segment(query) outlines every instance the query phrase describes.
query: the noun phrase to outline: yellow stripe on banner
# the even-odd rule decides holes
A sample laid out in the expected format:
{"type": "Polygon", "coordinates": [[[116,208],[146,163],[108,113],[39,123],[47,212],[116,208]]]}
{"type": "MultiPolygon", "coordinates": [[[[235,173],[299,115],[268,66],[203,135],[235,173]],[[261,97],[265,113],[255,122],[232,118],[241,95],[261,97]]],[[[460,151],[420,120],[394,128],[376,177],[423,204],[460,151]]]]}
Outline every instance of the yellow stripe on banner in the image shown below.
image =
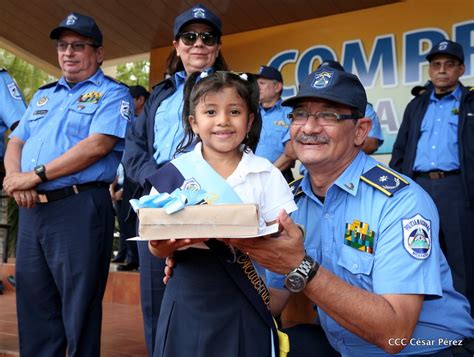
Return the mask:
{"type": "Polygon", "coordinates": [[[365,182],[370,185],[378,189],[388,196],[390,197],[394,195],[392,193],[381,186],[376,184],[373,182],[369,180],[363,176],[359,177],[365,182]]]}
{"type": "Polygon", "coordinates": [[[402,181],[404,183],[408,185],[409,183],[409,182],[395,172],[384,167],[378,164],[376,166],[388,173],[396,177],[402,181]]]}

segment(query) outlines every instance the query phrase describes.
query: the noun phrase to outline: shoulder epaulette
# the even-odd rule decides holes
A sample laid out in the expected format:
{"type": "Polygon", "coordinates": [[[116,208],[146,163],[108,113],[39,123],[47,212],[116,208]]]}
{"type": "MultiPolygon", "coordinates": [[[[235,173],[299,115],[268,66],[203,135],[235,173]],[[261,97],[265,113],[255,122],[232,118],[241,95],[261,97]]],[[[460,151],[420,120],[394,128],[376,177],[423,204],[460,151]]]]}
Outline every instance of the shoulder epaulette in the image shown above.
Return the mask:
{"type": "Polygon", "coordinates": [[[112,77],[108,75],[104,75],[104,77],[118,84],[120,84],[126,86],[128,88],[129,86],[123,82],[120,81],[115,78],[112,77]]]}
{"type": "Polygon", "coordinates": [[[5,68],[0,67],[0,72],[8,71],[5,69],[5,68]]]}
{"type": "Polygon", "coordinates": [[[45,89],[53,87],[57,85],[58,81],[54,81],[56,82],[52,82],[44,85],[38,88],[39,89],[45,89]]]}
{"type": "Polygon", "coordinates": [[[377,165],[365,173],[361,176],[361,180],[384,193],[386,195],[390,197],[395,193],[405,186],[409,185],[409,182],[403,178],[400,174],[384,166],[377,164],[377,165]]]}
{"type": "Polygon", "coordinates": [[[302,196],[303,192],[302,188],[300,187],[302,182],[303,177],[301,177],[289,183],[289,186],[294,198],[295,202],[302,196]]]}

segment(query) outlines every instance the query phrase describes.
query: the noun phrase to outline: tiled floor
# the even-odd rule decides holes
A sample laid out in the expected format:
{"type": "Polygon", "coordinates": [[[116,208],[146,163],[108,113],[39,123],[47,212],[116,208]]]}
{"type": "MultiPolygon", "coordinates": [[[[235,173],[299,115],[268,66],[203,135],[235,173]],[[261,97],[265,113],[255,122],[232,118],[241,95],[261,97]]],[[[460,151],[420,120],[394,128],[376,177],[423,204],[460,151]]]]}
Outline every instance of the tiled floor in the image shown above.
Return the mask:
{"type": "MultiPolygon", "coordinates": [[[[114,302],[108,302],[110,299],[104,299],[105,302],[103,306],[104,310],[102,336],[102,342],[101,357],[142,357],[146,356],[146,348],[144,343],[142,318],[139,304],[121,304],[114,302]]],[[[19,357],[15,296],[15,292],[3,280],[8,289],[0,297],[0,357],[19,357]]],[[[136,281],[134,278],[138,277],[138,273],[115,273],[127,279],[136,281]]],[[[112,281],[118,282],[119,277],[113,276],[112,281]]],[[[109,292],[105,294],[114,295],[117,293],[109,292]]]]}

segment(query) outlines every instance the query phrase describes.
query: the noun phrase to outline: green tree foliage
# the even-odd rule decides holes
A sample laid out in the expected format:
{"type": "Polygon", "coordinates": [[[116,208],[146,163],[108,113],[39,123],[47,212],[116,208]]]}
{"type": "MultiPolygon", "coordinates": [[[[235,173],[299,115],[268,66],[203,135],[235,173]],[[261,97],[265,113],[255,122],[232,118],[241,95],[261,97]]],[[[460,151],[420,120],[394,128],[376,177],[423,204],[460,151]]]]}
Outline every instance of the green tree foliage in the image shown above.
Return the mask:
{"type": "Polygon", "coordinates": [[[116,75],[116,79],[128,85],[140,85],[148,89],[149,84],[149,80],[150,62],[147,60],[142,60],[144,61],[131,62],[120,65],[117,66],[116,75]]]}
{"type": "Polygon", "coordinates": [[[14,78],[23,94],[27,103],[28,103],[33,95],[39,87],[45,84],[56,80],[56,78],[39,69],[5,50],[0,49],[0,67],[7,69],[10,75],[14,78]]]}

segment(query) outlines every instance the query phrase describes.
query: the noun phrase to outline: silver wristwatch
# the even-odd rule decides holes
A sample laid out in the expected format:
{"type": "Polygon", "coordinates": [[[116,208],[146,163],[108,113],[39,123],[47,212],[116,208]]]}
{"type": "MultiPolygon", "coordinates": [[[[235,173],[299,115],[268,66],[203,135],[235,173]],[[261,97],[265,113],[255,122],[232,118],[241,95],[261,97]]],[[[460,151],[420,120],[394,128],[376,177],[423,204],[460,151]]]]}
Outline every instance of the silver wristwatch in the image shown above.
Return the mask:
{"type": "Polygon", "coordinates": [[[286,276],[284,283],[285,287],[291,292],[297,293],[301,291],[305,288],[307,284],[316,274],[319,268],[319,264],[310,257],[311,256],[306,255],[300,265],[289,273],[286,276]]]}

